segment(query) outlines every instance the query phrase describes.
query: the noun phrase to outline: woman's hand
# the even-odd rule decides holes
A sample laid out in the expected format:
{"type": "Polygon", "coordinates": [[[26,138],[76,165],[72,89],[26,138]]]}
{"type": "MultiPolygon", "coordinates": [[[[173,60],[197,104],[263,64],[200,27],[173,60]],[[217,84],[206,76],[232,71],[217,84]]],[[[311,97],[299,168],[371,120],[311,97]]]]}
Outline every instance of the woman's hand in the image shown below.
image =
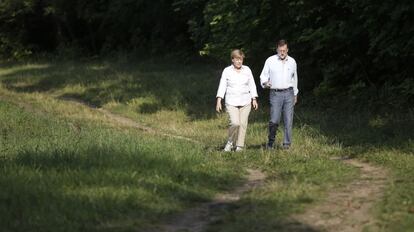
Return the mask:
{"type": "Polygon", "coordinates": [[[216,106],[216,110],[219,114],[222,110],[222,106],[221,101],[222,99],[219,97],[217,99],[216,106]]]}
{"type": "Polygon", "coordinates": [[[252,99],[252,105],[254,110],[257,110],[258,108],[258,104],[256,99],[254,99],[256,98],[252,99]]]}

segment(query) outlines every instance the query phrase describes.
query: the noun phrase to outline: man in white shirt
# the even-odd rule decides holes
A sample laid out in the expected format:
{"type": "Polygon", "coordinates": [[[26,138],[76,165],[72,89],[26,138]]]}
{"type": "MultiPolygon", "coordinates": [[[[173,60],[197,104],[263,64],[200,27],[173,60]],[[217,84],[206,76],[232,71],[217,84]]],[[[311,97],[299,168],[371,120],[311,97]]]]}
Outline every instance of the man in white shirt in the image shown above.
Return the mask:
{"type": "Polygon", "coordinates": [[[266,148],[272,150],[275,142],[276,132],[280,123],[281,115],[283,116],[284,130],[283,149],[289,149],[292,142],[292,129],[294,106],[296,104],[298,91],[297,85],[298,81],[297,72],[297,64],[293,57],[288,56],[288,45],[286,40],[280,40],[277,44],[277,54],[269,57],[265,62],[264,67],[260,76],[261,86],[270,90],[269,96],[270,100],[270,116],[268,138],[266,148]]]}

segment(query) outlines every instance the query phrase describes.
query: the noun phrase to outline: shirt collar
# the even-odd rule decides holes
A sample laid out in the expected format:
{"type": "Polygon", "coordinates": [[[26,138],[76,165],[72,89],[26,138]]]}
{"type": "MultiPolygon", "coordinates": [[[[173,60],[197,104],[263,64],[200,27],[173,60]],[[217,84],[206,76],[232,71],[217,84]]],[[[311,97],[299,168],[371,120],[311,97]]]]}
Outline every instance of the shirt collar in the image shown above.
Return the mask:
{"type": "MultiPolygon", "coordinates": [[[[278,55],[275,56],[277,56],[277,60],[280,61],[282,61],[278,55]]],[[[288,61],[289,56],[286,56],[285,61],[288,61]]]]}
{"type": "MultiPolygon", "coordinates": [[[[233,63],[231,66],[233,70],[238,70],[234,67],[233,63]]],[[[244,66],[242,65],[240,69],[240,70],[244,70],[244,66]]]]}

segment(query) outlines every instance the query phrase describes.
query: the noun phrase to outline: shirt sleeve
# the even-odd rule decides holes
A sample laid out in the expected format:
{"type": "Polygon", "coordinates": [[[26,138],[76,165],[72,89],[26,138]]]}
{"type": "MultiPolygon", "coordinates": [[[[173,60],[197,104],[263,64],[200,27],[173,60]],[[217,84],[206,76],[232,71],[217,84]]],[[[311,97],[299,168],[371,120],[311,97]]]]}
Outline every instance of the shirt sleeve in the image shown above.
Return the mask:
{"type": "Polygon", "coordinates": [[[268,81],[269,81],[270,76],[269,75],[270,67],[268,63],[269,63],[269,59],[268,58],[265,62],[265,63],[260,76],[260,83],[262,88],[264,88],[264,83],[268,81]]]}
{"type": "Polygon", "coordinates": [[[256,87],[253,75],[250,69],[249,70],[249,82],[248,82],[250,94],[251,94],[251,98],[257,98],[258,96],[256,87]]]}
{"type": "Polygon", "coordinates": [[[224,98],[226,92],[227,86],[227,79],[226,70],[223,70],[220,81],[216,97],[224,98]]]}
{"type": "Polygon", "coordinates": [[[297,65],[295,61],[294,63],[294,68],[293,83],[294,95],[296,96],[298,93],[299,92],[298,87],[298,80],[297,69],[297,65]]]}

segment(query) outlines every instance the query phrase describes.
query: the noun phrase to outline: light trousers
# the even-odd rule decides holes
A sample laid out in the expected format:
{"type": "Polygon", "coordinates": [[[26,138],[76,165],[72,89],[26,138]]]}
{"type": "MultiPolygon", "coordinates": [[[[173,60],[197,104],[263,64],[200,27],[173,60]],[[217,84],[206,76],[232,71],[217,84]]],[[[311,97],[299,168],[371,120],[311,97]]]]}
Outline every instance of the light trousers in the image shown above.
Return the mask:
{"type": "Polygon", "coordinates": [[[249,103],[248,105],[242,106],[233,106],[226,104],[226,108],[229,115],[230,121],[230,126],[228,132],[228,141],[232,142],[234,144],[239,147],[244,147],[244,145],[248,121],[249,114],[251,110],[251,104],[249,103]]]}

